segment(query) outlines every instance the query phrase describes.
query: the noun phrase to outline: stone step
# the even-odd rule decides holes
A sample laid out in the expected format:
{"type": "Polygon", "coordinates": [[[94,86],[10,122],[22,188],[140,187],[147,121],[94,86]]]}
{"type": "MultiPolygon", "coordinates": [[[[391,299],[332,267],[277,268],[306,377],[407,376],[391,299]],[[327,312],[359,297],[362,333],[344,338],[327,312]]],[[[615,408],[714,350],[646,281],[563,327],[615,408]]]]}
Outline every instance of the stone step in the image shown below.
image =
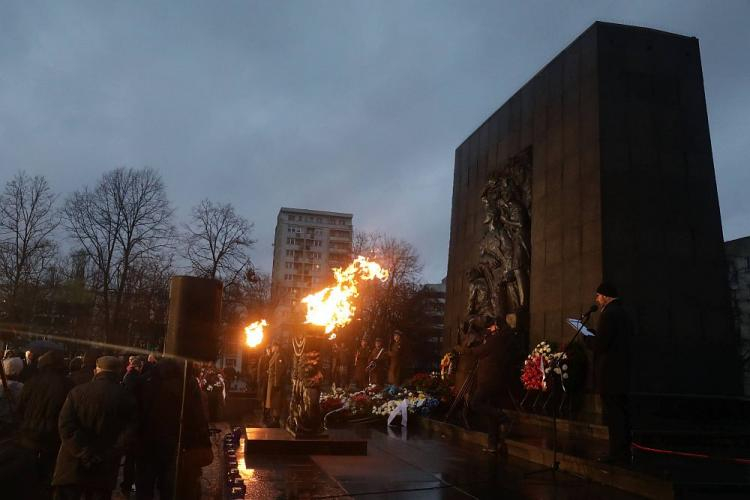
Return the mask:
{"type": "MultiPolygon", "coordinates": [[[[674,498],[673,485],[671,481],[654,477],[625,467],[601,464],[596,461],[593,454],[582,453],[583,447],[573,450],[565,446],[559,447],[557,453],[554,452],[551,442],[517,435],[508,437],[505,441],[509,455],[542,465],[546,467],[553,467],[556,460],[561,471],[568,473],[652,499],[669,499],[674,498]]],[[[606,446],[600,446],[598,455],[606,452],[606,446]]]]}
{"type": "Polygon", "coordinates": [[[601,424],[603,421],[603,412],[601,399],[598,395],[589,393],[577,394],[568,396],[562,401],[553,397],[551,393],[541,393],[537,391],[532,391],[521,396],[517,401],[514,398],[513,403],[514,408],[521,412],[551,416],[554,409],[558,409],[557,410],[559,416],[570,419],[575,415],[575,420],[584,420],[593,423],[601,424]],[[560,406],[554,408],[555,404],[560,406]]]}
{"type": "MultiPolygon", "coordinates": [[[[745,422],[724,421],[703,425],[682,420],[668,419],[652,419],[648,422],[636,423],[632,430],[634,440],[645,445],[661,445],[680,448],[705,449],[720,447],[731,449],[734,454],[739,453],[744,457],[750,457],[750,426],[745,422]]],[[[576,419],[557,418],[557,430],[561,433],[608,441],[608,428],[602,422],[601,415],[583,413],[578,415],[576,419]]],[[[506,409],[506,413],[525,426],[551,429],[553,420],[552,416],[506,409]]]]}
{"type": "Polygon", "coordinates": [[[278,428],[246,428],[244,450],[247,455],[263,455],[267,454],[276,455],[367,455],[367,440],[356,437],[353,433],[346,430],[331,430],[325,435],[313,438],[295,438],[287,430],[278,428]]]}
{"type": "MultiPolygon", "coordinates": [[[[601,424],[599,419],[581,420],[573,420],[561,418],[556,418],[557,431],[560,433],[569,434],[577,436],[608,441],[608,431],[607,427],[601,424]]],[[[514,420],[518,421],[521,425],[529,427],[537,427],[545,429],[551,429],[553,425],[553,418],[549,416],[516,411],[506,410],[506,413],[514,420]]]]}
{"type": "MultiPolygon", "coordinates": [[[[559,433],[557,459],[561,471],[572,474],[649,498],[660,499],[673,499],[673,486],[671,481],[653,476],[642,472],[623,467],[599,464],[595,457],[605,454],[608,448],[607,441],[602,439],[581,437],[570,433],[559,433]]],[[[509,455],[521,459],[548,467],[554,466],[555,457],[550,429],[534,427],[520,421],[513,424],[505,441],[509,455]]],[[[470,430],[440,421],[422,417],[413,418],[419,427],[451,442],[469,443],[484,447],[487,443],[487,433],[470,430]]]]}

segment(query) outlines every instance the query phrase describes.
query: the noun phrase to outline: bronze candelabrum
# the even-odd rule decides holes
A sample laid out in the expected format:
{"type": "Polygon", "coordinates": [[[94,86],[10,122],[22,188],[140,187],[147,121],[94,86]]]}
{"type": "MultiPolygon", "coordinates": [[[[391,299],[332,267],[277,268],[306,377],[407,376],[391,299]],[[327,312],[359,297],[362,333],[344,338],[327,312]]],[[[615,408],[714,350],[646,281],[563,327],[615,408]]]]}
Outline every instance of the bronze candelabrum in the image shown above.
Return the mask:
{"type": "Polygon", "coordinates": [[[320,409],[320,394],[323,375],[321,360],[321,352],[329,342],[328,337],[323,328],[311,325],[302,325],[292,340],[294,351],[294,359],[291,372],[292,382],[292,391],[290,402],[289,414],[286,425],[288,431],[297,438],[326,437],[326,431],[320,409]]]}

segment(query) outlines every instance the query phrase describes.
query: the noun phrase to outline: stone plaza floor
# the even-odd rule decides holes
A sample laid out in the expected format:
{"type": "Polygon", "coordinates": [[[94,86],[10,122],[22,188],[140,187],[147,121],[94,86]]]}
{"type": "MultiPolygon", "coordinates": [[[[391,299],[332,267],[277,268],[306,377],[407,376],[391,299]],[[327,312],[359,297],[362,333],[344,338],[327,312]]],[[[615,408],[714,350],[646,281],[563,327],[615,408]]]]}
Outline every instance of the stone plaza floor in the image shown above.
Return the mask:
{"type": "Polygon", "coordinates": [[[540,465],[483,452],[479,446],[468,444],[453,444],[430,437],[418,430],[377,426],[355,426],[347,432],[368,441],[368,456],[308,455],[264,455],[244,457],[244,469],[242,473],[247,485],[246,499],[346,498],[416,500],[449,499],[605,499],[612,500],[641,498],[615,489],[558,472],[554,481],[551,472],[525,476],[529,472],[540,470],[540,465]]]}

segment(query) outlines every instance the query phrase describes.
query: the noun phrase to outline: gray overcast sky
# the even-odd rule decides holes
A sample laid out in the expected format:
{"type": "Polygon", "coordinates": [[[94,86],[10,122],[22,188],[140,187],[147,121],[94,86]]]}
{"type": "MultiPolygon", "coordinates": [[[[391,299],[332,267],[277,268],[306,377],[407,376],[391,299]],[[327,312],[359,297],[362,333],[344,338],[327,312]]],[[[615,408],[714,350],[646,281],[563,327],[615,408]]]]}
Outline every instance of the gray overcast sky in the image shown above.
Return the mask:
{"type": "Polygon", "coordinates": [[[446,273],[454,149],[488,116],[591,23],[600,20],[639,25],[699,37],[725,236],[727,240],[750,234],[750,171],[745,163],[750,155],[750,58],[750,1],[439,1],[186,2],[166,2],[0,2],[0,183],[20,169],[47,176],[54,189],[64,196],[117,166],[152,166],[163,174],[170,198],[182,218],[201,198],[230,203],[256,224],[254,262],[270,272],[275,218],[281,206],[353,212],[357,229],[382,231],[412,241],[425,261],[424,280],[437,281],[446,273]]]}

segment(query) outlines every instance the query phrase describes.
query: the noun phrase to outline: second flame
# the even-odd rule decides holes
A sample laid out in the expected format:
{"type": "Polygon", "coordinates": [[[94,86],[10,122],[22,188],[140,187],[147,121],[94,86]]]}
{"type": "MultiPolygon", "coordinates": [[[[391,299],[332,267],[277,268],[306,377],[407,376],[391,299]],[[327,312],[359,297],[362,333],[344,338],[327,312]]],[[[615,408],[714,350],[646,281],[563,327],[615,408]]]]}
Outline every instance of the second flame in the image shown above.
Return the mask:
{"type": "Polygon", "coordinates": [[[368,261],[364,256],[359,256],[345,269],[337,268],[333,269],[336,285],[306,296],[301,301],[307,305],[306,323],[325,327],[325,333],[330,334],[336,328],[346,325],[351,321],[356,308],[350,300],[358,296],[357,284],[363,280],[372,280],[377,279],[384,283],[389,278],[389,271],[381,267],[377,262],[368,261]]]}
{"type": "Polygon", "coordinates": [[[244,329],[246,336],[246,344],[250,347],[255,347],[259,345],[263,340],[264,334],[264,329],[267,325],[266,319],[263,319],[258,321],[254,322],[249,325],[244,329]]]}

